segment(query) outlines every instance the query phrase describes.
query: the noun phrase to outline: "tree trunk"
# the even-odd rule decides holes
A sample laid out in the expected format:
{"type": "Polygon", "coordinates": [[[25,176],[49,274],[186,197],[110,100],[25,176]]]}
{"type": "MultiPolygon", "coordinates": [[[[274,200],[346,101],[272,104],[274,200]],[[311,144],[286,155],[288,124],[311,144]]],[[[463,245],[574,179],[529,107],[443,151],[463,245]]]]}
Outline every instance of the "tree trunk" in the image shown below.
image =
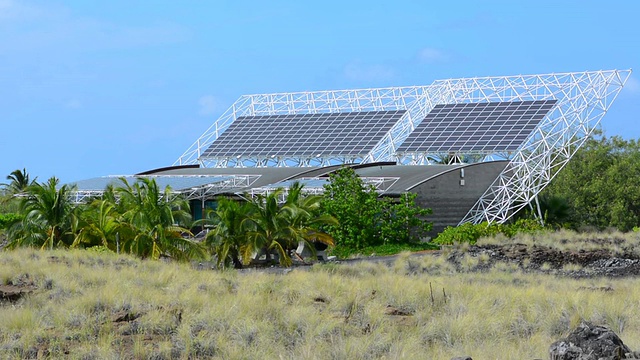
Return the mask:
{"type": "Polygon", "coordinates": [[[243,265],[239,258],[238,252],[237,250],[233,250],[232,252],[231,250],[231,256],[233,264],[235,269],[242,269],[243,267],[243,265]]]}
{"type": "Polygon", "coordinates": [[[263,250],[265,254],[265,262],[266,264],[270,264],[271,262],[270,250],[269,249],[266,245],[263,249],[263,250]]]}

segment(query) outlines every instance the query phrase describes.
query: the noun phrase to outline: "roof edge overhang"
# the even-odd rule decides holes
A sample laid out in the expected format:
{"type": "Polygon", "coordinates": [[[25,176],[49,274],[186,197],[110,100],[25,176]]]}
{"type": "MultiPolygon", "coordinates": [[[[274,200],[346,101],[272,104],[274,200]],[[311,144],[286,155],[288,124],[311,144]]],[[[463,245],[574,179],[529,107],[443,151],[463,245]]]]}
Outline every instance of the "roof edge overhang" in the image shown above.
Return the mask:
{"type": "Polygon", "coordinates": [[[185,169],[195,169],[200,167],[199,164],[191,164],[187,165],[180,165],[168,166],[149,170],[134,174],[133,176],[139,176],[152,175],[163,172],[172,170],[185,169]]]}

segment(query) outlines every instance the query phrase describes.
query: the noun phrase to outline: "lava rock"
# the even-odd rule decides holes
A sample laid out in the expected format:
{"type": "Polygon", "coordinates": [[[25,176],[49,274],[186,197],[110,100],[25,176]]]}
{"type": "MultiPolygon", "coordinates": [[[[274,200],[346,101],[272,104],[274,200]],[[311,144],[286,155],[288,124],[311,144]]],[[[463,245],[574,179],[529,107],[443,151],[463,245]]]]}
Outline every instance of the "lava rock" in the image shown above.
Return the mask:
{"type": "Polygon", "coordinates": [[[5,285],[0,285],[0,302],[6,301],[9,302],[17,302],[20,298],[33,292],[35,287],[29,286],[5,285]]]}
{"type": "Polygon", "coordinates": [[[628,359],[628,355],[632,352],[613,331],[606,327],[594,325],[588,322],[582,322],[575,330],[564,339],[555,342],[550,346],[549,353],[551,360],[617,360],[628,359]]]}

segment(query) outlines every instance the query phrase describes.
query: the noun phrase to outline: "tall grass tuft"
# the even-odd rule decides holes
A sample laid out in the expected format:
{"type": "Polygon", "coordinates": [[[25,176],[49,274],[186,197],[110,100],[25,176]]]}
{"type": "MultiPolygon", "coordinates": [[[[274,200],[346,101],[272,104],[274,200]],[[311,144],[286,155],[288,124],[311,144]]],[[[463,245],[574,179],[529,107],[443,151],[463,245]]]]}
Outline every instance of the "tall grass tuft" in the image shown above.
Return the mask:
{"type": "Polygon", "coordinates": [[[0,358],[26,358],[46,354],[49,358],[102,359],[135,358],[199,359],[220,358],[262,359],[267,358],[440,359],[467,354],[477,358],[502,359],[546,358],[549,345],[585,320],[612,327],[632,349],[640,349],[640,304],[632,299],[640,298],[640,280],[634,278],[577,280],[553,275],[524,273],[516,266],[499,263],[480,272],[469,271],[488,262],[482,256],[463,258],[459,272],[442,256],[400,256],[393,264],[361,262],[348,265],[317,264],[306,270],[297,269],[281,275],[262,272],[239,273],[230,271],[194,270],[188,265],[139,260],[133,257],[77,251],[41,251],[20,249],[0,254],[0,278],[5,283],[30,282],[36,290],[18,301],[0,304],[0,358]]]}

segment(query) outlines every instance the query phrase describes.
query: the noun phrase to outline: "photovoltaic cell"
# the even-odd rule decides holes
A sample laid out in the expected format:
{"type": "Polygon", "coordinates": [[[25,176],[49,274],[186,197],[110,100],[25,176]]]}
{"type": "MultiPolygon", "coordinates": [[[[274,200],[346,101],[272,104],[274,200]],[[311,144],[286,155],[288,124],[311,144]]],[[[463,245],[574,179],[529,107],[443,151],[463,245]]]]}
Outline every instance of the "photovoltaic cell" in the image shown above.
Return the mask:
{"type": "Polygon", "coordinates": [[[357,156],[367,154],[403,115],[406,110],[378,111],[358,112],[248,116],[238,117],[220,137],[216,139],[202,155],[203,158],[212,157],[253,156],[258,157],[281,156],[309,156],[324,155],[357,156]]]}
{"type": "Polygon", "coordinates": [[[472,151],[487,152],[514,151],[525,141],[540,122],[555,105],[556,100],[474,103],[436,105],[425,118],[398,148],[397,152],[401,153],[422,152],[457,152],[472,151]]]}

